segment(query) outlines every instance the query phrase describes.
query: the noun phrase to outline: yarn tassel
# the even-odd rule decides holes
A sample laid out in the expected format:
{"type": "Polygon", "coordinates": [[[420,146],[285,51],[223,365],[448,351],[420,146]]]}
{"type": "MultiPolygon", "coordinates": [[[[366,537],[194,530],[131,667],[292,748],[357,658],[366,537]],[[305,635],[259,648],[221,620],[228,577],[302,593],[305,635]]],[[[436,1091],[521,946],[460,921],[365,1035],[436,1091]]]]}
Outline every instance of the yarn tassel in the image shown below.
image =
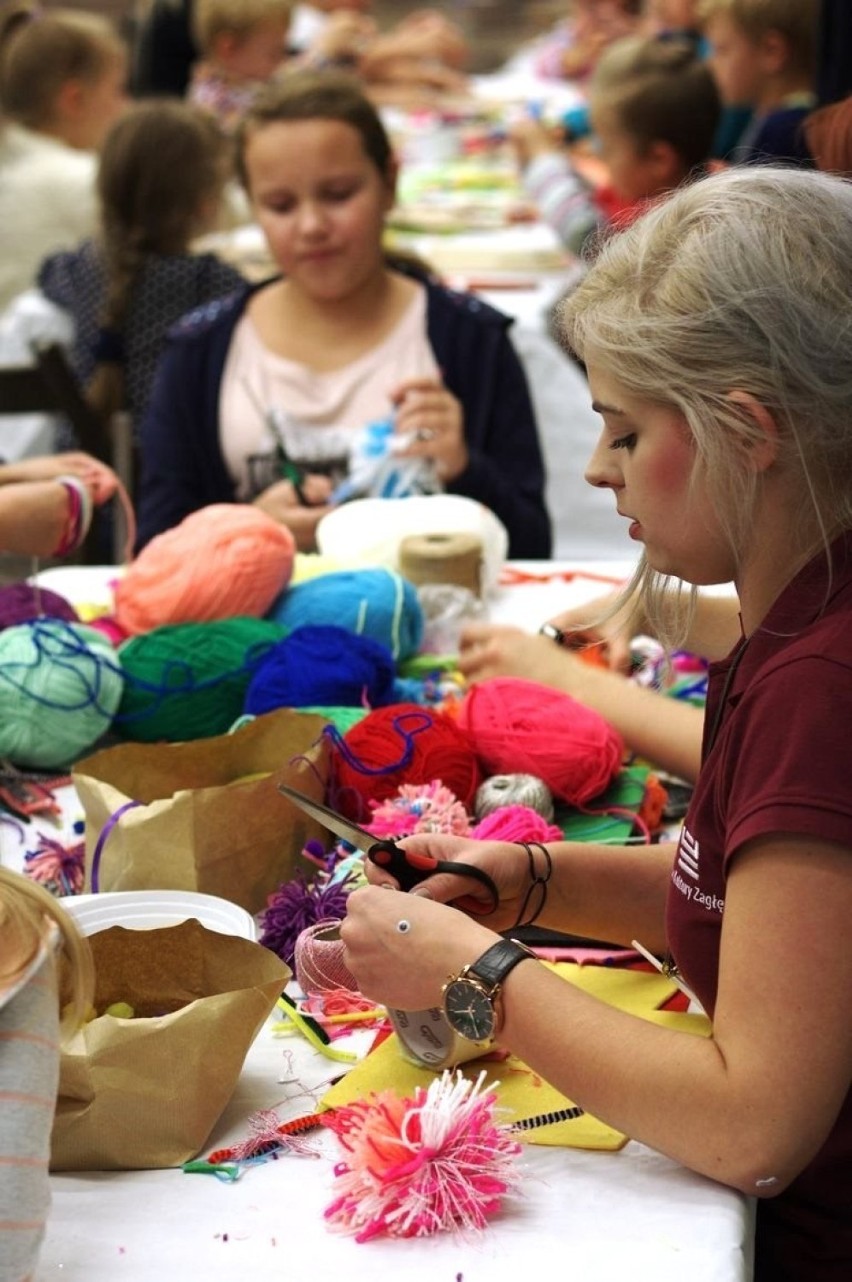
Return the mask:
{"type": "Polygon", "coordinates": [[[24,874],[57,896],[76,895],[82,892],[85,879],[85,842],[78,842],[66,848],[59,841],[39,833],[39,843],[35,850],[25,853],[23,870],[24,874]]]}

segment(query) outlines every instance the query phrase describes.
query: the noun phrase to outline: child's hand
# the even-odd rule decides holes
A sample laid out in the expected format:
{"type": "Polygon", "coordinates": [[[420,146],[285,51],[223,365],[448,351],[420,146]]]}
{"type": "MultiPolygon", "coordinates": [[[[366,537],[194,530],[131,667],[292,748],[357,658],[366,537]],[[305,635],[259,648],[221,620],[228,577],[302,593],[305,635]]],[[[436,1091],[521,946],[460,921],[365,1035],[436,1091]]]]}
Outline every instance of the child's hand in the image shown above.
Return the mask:
{"type": "Polygon", "coordinates": [[[468,467],[469,455],[464,434],[463,414],[460,402],[438,379],[407,379],[392,391],[391,400],[396,409],[395,432],[406,441],[405,448],[399,451],[401,457],[418,457],[432,460],[439,478],[446,482],[457,478],[468,467]]]}
{"type": "Polygon", "coordinates": [[[510,125],[508,131],[508,139],[513,149],[518,165],[524,170],[537,155],[561,151],[558,132],[531,117],[519,120],[510,125]]]}
{"type": "Polygon", "coordinates": [[[254,505],[290,529],[299,551],[307,552],[316,550],[316,528],[321,518],[331,510],[329,503],[332,487],[329,478],[321,474],[307,473],[297,486],[293,481],[285,479],[275,482],[254,499],[254,505]]]}
{"type": "Polygon", "coordinates": [[[328,23],[312,44],[310,51],[312,55],[331,60],[347,58],[358,58],[369,42],[376,34],[376,23],[367,16],[346,10],[342,10],[331,14],[328,23]]]}

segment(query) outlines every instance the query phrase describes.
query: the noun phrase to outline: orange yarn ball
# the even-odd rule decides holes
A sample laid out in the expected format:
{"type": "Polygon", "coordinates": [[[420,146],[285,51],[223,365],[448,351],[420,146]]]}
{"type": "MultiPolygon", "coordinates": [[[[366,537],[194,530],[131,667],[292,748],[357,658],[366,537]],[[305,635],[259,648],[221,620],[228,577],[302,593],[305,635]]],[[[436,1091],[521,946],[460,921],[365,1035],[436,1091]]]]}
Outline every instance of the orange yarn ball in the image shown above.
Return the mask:
{"type": "Polygon", "coordinates": [[[295,557],[295,541],[289,529],[252,505],[214,503],[190,514],[178,525],[151,540],[132,563],[115,588],[115,616],[118,623],[128,634],[140,634],[166,624],[205,622],[241,616],[262,617],[291,580],[295,557]]]}
{"type": "Polygon", "coordinates": [[[622,738],[601,715],[565,694],[535,682],[513,678],[494,678],[477,683],[465,694],[458,712],[459,725],[469,732],[482,767],[491,775],[511,772],[532,774],[544,782],[555,797],[579,807],[601,794],[620,770],[624,749],[622,738]]]}
{"type": "Polygon", "coordinates": [[[373,710],[337,740],[331,801],[335,807],[355,822],[367,824],[371,817],[370,800],[379,802],[397,794],[399,787],[404,784],[419,785],[440,781],[470,810],[481,780],[481,773],[470,737],[454,720],[440,712],[412,703],[400,703],[373,710]]]}

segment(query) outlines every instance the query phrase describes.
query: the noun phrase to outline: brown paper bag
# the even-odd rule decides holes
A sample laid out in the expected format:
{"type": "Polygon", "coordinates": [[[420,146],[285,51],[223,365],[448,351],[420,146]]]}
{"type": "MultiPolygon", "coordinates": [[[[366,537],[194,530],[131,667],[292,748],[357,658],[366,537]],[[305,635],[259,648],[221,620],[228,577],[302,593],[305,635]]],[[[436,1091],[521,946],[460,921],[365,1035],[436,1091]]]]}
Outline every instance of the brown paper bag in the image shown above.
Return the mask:
{"type": "Polygon", "coordinates": [[[286,783],[322,802],[328,767],[322,731],[327,722],[322,716],[283,709],[263,715],[231,734],[174,744],[128,743],[105,749],[76,763],[72,777],[85,814],[87,890],[173,889],[218,895],[256,914],[265,907],[269,895],[295,875],[301,851],[309,838],[325,839],[326,831],[278,793],[278,783],[286,783]]]}
{"type": "Polygon", "coordinates": [[[95,1009],[100,1011],[117,1000],[130,1003],[137,1017],[123,1020],[104,1014],[85,1025],[61,1053],[58,1101],[52,1136],[51,1170],[145,1169],[176,1166],[198,1155],[233,1093],[248,1050],[292,973],[274,953],[254,942],[209,930],[193,919],[172,927],[140,931],[115,926],[90,937],[96,970],[95,1009]]]}

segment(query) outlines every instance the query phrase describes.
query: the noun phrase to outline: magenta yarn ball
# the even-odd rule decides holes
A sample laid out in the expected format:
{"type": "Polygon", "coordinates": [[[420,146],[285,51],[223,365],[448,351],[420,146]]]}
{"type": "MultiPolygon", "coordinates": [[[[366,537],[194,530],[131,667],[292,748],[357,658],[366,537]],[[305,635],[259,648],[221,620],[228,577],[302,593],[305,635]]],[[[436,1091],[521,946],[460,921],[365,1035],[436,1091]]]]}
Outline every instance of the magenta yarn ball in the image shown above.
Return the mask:
{"type": "Polygon", "coordinates": [[[622,738],[601,715],[563,693],[531,681],[513,678],[493,678],[473,685],[462,699],[457,722],[470,736],[481,765],[489,775],[518,772],[534,775],[549,787],[554,797],[579,807],[601,794],[620,771],[624,749],[622,738]]]}
{"type": "Polygon", "coordinates": [[[242,504],[213,504],[188,515],[180,524],[150,540],[116,585],[114,599],[116,623],[129,634],[139,634],[167,624],[208,622],[241,616],[264,617],[272,602],[291,580],[295,557],[295,540],[288,528],[253,506],[242,504]]]}

